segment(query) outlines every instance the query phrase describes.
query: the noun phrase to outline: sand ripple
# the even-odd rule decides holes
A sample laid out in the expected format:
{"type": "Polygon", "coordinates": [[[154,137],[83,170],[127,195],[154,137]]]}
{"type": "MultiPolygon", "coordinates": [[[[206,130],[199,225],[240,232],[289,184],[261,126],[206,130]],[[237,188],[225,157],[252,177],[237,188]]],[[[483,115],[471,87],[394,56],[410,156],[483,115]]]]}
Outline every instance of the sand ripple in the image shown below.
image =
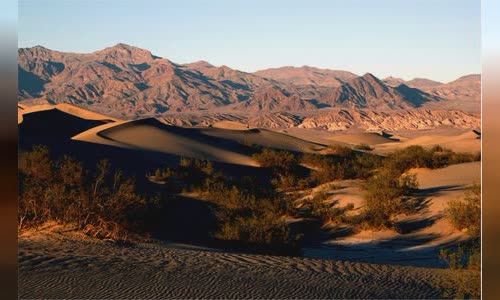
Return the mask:
{"type": "Polygon", "coordinates": [[[19,293],[21,298],[252,298],[439,298],[440,294],[431,284],[437,279],[448,276],[448,270],[315,259],[227,253],[216,251],[156,243],[138,244],[130,246],[119,246],[111,243],[48,237],[41,238],[21,237],[19,243],[19,293]]]}

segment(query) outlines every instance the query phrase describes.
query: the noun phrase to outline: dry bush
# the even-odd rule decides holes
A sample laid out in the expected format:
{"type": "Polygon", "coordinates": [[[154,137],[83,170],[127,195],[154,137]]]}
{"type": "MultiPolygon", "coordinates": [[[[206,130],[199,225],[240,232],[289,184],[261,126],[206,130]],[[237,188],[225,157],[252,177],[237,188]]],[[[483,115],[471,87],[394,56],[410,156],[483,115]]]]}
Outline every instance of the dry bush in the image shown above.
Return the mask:
{"type": "Polygon", "coordinates": [[[481,214],[481,209],[480,205],[481,197],[481,185],[475,184],[465,194],[464,201],[451,201],[447,209],[447,216],[456,229],[462,230],[466,228],[469,239],[461,243],[455,248],[444,248],[440,250],[440,258],[454,271],[455,280],[437,284],[443,291],[444,297],[465,298],[480,298],[480,281],[481,259],[481,214]],[[467,271],[462,270],[467,268],[467,271]]]}
{"type": "Polygon", "coordinates": [[[288,225],[284,220],[272,214],[250,214],[236,217],[227,222],[223,223],[220,229],[215,235],[219,240],[244,242],[244,244],[253,246],[256,250],[276,254],[298,254],[300,251],[300,236],[292,234],[288,225]]]}
{"type": "Polygon", "coordinates": [[[135,193],[135,184],[133,179],[123,176],[120,171],[111,172],[109,163],[105,160],[99,162],[96,167],[96,173],[92,174],[83,168],[82,164],[67,156],[57,161],[51,160],[47,147],[41,146],[34,146],[32,151],[21,154],[19,169],[20,192],[19,197],[19,228],[33,226],[49,221],[54,221],[64,224],[72,224],[92,235],[103,238],[124,239],[131,233],[140,232],[143,228],[141,222],[137,217],[136,212],[146,206],[146,200],[135,193]]]}
{"type": "Polygon", "coordinates": [[[277,170],[281,172],[292,171],[300,163],[294,154],[290,152],[282,150],[275,150],[267,148],[264,148],[262,152],[254,154],[253,157],[262,167],[268,167],[277,170]]]}
{"type": "Polygon", "coordinates": [[[476,154],[468,153],[455,152],[437,145],[428,150],[418,145],[414,145],[395,151],[389,155],[385,164],[388,167],[398,170],[403,173],[412,168],[429,168],[433,169],[437,168],[441,168],[449,165],[476,161],[480,160],[480,155],[476,154]]]}
{"type": "Polygon", "coordinates": [[[465,194],[464,200],[454,200],[449,202],[446,211],[447,216],[455,228],[459,230],[465,229],[471,238],[476,238],[480,237],[481,227],[481,186],[475,183],[465,194]]]}
{"type": "Polygon", "coordinates": [[[354,147],[354,148],[358,150],[371,151],[374,149],[374,148],[367,144],[359,144],[354,147]]]}
{"type": "Polygon", "coordinates": [[[402,213],[411,213],[413,208],[412,202],[408,200],[406,196],[410,195],[414,190],[418,188],[418,183],[415,175],[406,174],[401,176],[399,172],[392,169],[381,169],[379,173],[369,178],[365,184],[364,207],[362,214],[358,218],[358,222],[370,228],[380,229],[381,228],[390,228],[394,225],[392,221],[393,217],[402,213]]]}
{"type": "Polygon", "coordinates": [[[352,149],[346,146],[341,145],[337,144],[332,144],[328,146],[329,149],[331,154],[344,158],[350,157],[354,155],[352,149]]]}

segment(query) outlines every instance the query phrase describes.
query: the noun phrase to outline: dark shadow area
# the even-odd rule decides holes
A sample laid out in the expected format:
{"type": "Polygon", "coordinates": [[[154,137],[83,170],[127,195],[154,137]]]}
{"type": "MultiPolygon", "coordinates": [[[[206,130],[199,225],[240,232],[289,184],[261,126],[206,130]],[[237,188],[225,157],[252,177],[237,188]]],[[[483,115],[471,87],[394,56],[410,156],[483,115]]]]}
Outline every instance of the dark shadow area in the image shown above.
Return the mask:
{"type": "MultiPolygon", "coordinates": [[[[150,87],[144,83],[134,83],[134,85],[139,91],[143,91],[148,88],[150,87]]],[[[164,112],[163,110],[162,112],[164,112]]]]}
{"type": "Polygon", "coordinates": [[[400,221],[396,223],[397,231],[401,234],[409,234],[419,230],[433,225],[437,220],[441,218],[440,216],[432,216],[434,217],[429,217],[417,219],[413,219],[400,221]]]}
{"type": "Polygon", "coordinates": [[[438,194],[441,192],[446,191],[451,191],[462,190],[464,186],[458,185],[447,185],[443,186],[435,187],[430,188],[420,189],[414,195],[426,197],[438,194]]]}
{"type": "Polygon", "coordinates": [[[102,63],[101,61],[101,64],[107,67],[117,73],[122,71],[122,69],[115,65],[111,63],[103,61],[102,63]]]}
{"type": "Polygon", "coordinates": [[[326,103],[322,103],[315,99],[310,99],[312,100],[305,100],[305,101],[310,103],[314,105],[315,107],[319,109],[323,108],[327,108],[331,107],[331,105],[326,103]]]}
{"type": "Polygon", "coordinates": [[[151,66],[149,64],[145,63],[140,63],[142,64],[130,64],[130,66],[139,71],[144,71],[150,68],[151,66]]]}
{"type": "Polygon", "coordinates": [[[437,100],[431,98],[431,95],[420,90],[415,88],[412,88],[404,84],[402,84],[395,88],[395,90],[396,90],[404,96],[407,100],[409,102],[414,106],[416,107],[420,107],[424,104],[433,100],[437,100]]]}
{"type": "Polygon", "coordinates": [[[155,238],[177,242],[207,246],[212,239],[210,233],[217,227],[217,219],[214,214],[216,205],[210,202],[197,199],[185,196],[177,195],[166,196],[165,208],[161,213],[161,223],[157,225],[154,234],[155,238]]]}
{"type": "Polygon", "coordinates": [[[246,85],[237,83],[230,80],[223,80],[222,83],[229,86],[229,87],[233,89],[249,91],[250,90],[248,86],[246,85]]]}
{"type": "Polygon", "coordinates": [[[53,140],[54,139],[66,140],[79,133],[89,129],[107,123],[103,121],[91,120],[84,119],[61,111],[57,109],[51,109],[42,111],[24,114],[22,123],[18,125],[19,133],[20,138],[24,138],[29,137],[43,142],[47,139],[53,140]]]}
{"type": "Polygon", "coordinates": [[[39,96],[44,89],[44,85],[48,82],[42,79],[33,73],[26,71],[18,66],[18,92],[25,92],[34,97],[39,96]]]}

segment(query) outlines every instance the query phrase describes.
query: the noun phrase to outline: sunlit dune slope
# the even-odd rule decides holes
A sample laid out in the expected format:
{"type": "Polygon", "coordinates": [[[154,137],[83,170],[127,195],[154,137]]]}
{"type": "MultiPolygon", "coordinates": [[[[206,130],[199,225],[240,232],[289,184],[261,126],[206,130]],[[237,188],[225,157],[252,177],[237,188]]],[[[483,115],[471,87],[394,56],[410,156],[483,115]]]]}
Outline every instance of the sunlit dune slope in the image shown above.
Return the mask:
{"type": "Polygon", "coordinates": [[[241,130],[235,130],[216,128],[186,128],[167,125],[155,119],[144,119],[126,122],[117,122],[113,124],[105,124],[81,133],[72,138],[76,140],[128,148],[162,153],[185,157],[202,159],[235,164],[256,166],[256,163],[244,149],[253,144],[299,152],[312,151],[316,148],[321,148],[323,145],[316,144],[283,134],[261,129],[241,130]]]}

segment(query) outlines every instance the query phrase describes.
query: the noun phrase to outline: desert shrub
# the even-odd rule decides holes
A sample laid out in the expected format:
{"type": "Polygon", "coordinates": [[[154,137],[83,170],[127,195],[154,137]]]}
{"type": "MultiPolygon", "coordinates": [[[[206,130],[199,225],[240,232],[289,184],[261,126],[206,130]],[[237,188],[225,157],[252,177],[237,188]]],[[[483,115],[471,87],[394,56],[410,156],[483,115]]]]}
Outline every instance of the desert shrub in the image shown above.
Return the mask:
{"type": "Polygon", "coordinates": [[[300,236],[292,233],[288,225],[283,219],[277,218],[272,214],[251,214],[247,216],[239,216],[228,221],[223,224],[220,229],[214,236],[221,240],[242,242],[248,246],[254,247],[258,251],[275,254],[300,254],[300,236]]]}
{"type": "Polygon", "coordinates": [[[475,183],[465,194],[464,200],[453,200],[449,202],[446,211],[446,215],[455,228],[459,230],[466,229],[468,234],[471,238],[477,238],[480,236],[481,226],[481,186],[475,183]]]}
{"type": "Polygon", "coordinates": [[[328,195],[325,191],[318,191],[313,197],[307,201],[310,207],[310,211],[311,215],[319,220],[323,223],[332,222],[339,222],[343,221],[344,212],[353,208],[349,205],[343,208],[338,207],[335,202],[333,203],[327,203],[328,195]]]}
{"type": "Polygon", "coordinates": [[[348,156],[324,155],[313,154],[307,153],[302,156],[301,162],[318,169],[312,173],[310,180],[316,184],[320,184],[336,180],[353,179],[364,179],[368,177],[381,165],[382,159],[380,156],[365,153],[359,154],[353,154],[352,151],[348,156]]]}
{"type": "MultiPolygon", "coordinates": [[[[259,251],[276,254],[296,254],[299,250],[296,235],[292,234],[287,223],[283,221],[286,216],[295,215],[295,209],[290,198],[286,195],[277,191],[275,187],[263,178],[250,177],[234,178],[219,171],[211,164],[202,161],[183,159],[177,168],[171,170],[171,181],[184,185],[182,189],[197,192],[202,197],[214,204],[213,209],[217,220],[217,224],[211,233],[216,240],[232,243],[259,251]]],[[[269,166],[271,171],[283,177],[292,164],[293,158],[286,153],[270,153],[264,150],[264,161],[271,162],[269,166]]],[[[177,191],[174,187],[171,191],[177,191]]]]}
{"type": "Polygon", "coordinates": [[[400,150],[398,150],[388,155],[385,165],[395,171],[399,171],[401,174],[410,169],[413,168],[431,167],[432,157],[429,151],[425,150],[422,146],[418,146],[410,146],[400,150]]]}
{"type": "Polygon", "coordinates": [[[347,158],[353,156],[354,154],[351,148],[349,148],[349,147],[337,144],[332,144],[328,146],[329,150],[330,153],[334,155],[338,156],[342,158],[347,158]]]}
{"type": "Polygon", "coordinates": [[[476,184],[464,193],[464,201],[451,201],[446,211],[449,219],[458,230],[466,229],[469,237],[467,241],[461,243],[455,247],[450,247],[441,249],[439,254],[441,259],[454,271],[455,281],[444,282],[439,285],[443,292],[444,297],[465,298],[480,298],[480,292],[481,249],[480,222],[480,217],[481,209],[480,205],[481,189],[480,185],[476,184]],[[467,268],[467,272],[462,270],[467,268]]]}
{"type": "Polygon", "coordinates": [[[402,213],[411,213],[413,208],[412,202],[408,200],[406,196],[410,195],[414,190],[418,188],[418,183],[415,175],[408,174],[400,175],[400,173],[391,169],[382,169],[375,175],[369,178],[365,183],[364,204],[364,209],[360,217],[359,222],[371,228],[388,228],[393,227],[392,218],[396,215],[402,213]]]}
{"type": "Polygon", "coordinates": [[[436,286],[441,289],[444,297],[459,299],[479,299],[481,291],[480,273],[481,265],[481,261],[480,238],[475,238],[477,239],[460,244],[456,249],[448,248],[441,249],[439,253],[440,257],[448,266],[451,270],[452,280],[442,281],[436,283],[436,286]]]}
{"type": "Polygon", "coordinates": [[[359,144],[354,147],[354,148],[358,150],[372,151],[374,148],[367,144],[359,144]]]}
{"type": "MultiPolygon", "coordinates": [[[[254,154],[253,157],[261,166],[271,169],[274,176],[273,180],[270,182],[277,188],[284,190],[296,189],[301,179],[305,176],[299,165],[299,160],[297,156],[290,152],[282,150],[275,150],[267,148],[263,148],[262,152],[254,154]]],[[[303,181],[302,181],[302,185],[311,185],[303,181]]]]}
{"type": "Polygon", "coordinates": [[[50,158],[48,148],[43,146],[34,146],[32,151],[22,154],[19,166],[19,180],[20,184],[19,203],[19,228],[35,226],[47,221],[55,221],[59,223],[75,225],[79,229],[97,237],[120,239],[126,239],[130,233],[136,233],[144,231],[144,224],[137,216],[136,212],[147,207],[146,199],[135,193],[135,180],[124,176],[119,170],[111,172],[109,161],[103,160],[98,163],[94,174],[84,169],[83,164],[67,156],[55,161],[50,158]]]}
{"type": "Polygon", "coordinates": [[[299,249],[297,236],[291,233],[288,225],[284,220],[285,216],[294,214],[294,208],[290,199],[280,194],[270,198],[263,198],[243,188],[232,185],[218,185],[216,193],[213,188],[206,194],[208,198],[218,204],[217,213],[219,223],[218,230],[213,234],[216,238],[228,241],[235,241],[253,246],[260,250],[270,253],[279,254],[289,254],[296,253],[299,249]]]}
{"type": "Polygon", "coordinates": [[[275,150],[267,148],[264,148],[262,152],[254,154],[253,157],[262,167],[268,167],[282,172],[291,171],[298,165],[299,161],[293,153],[287,151],[281,150],[275,150]]]}
{"type": "Polygon", "coordinates": [[[396,151],[388,155],[385,164],[388,167],[401,172],[402,173],[412,168],[441,168],[449,165],[476,161],[480,160],[480,154],[455,152],[437,145],[427,150],[421,146],[413,145],[396,151]]]}

